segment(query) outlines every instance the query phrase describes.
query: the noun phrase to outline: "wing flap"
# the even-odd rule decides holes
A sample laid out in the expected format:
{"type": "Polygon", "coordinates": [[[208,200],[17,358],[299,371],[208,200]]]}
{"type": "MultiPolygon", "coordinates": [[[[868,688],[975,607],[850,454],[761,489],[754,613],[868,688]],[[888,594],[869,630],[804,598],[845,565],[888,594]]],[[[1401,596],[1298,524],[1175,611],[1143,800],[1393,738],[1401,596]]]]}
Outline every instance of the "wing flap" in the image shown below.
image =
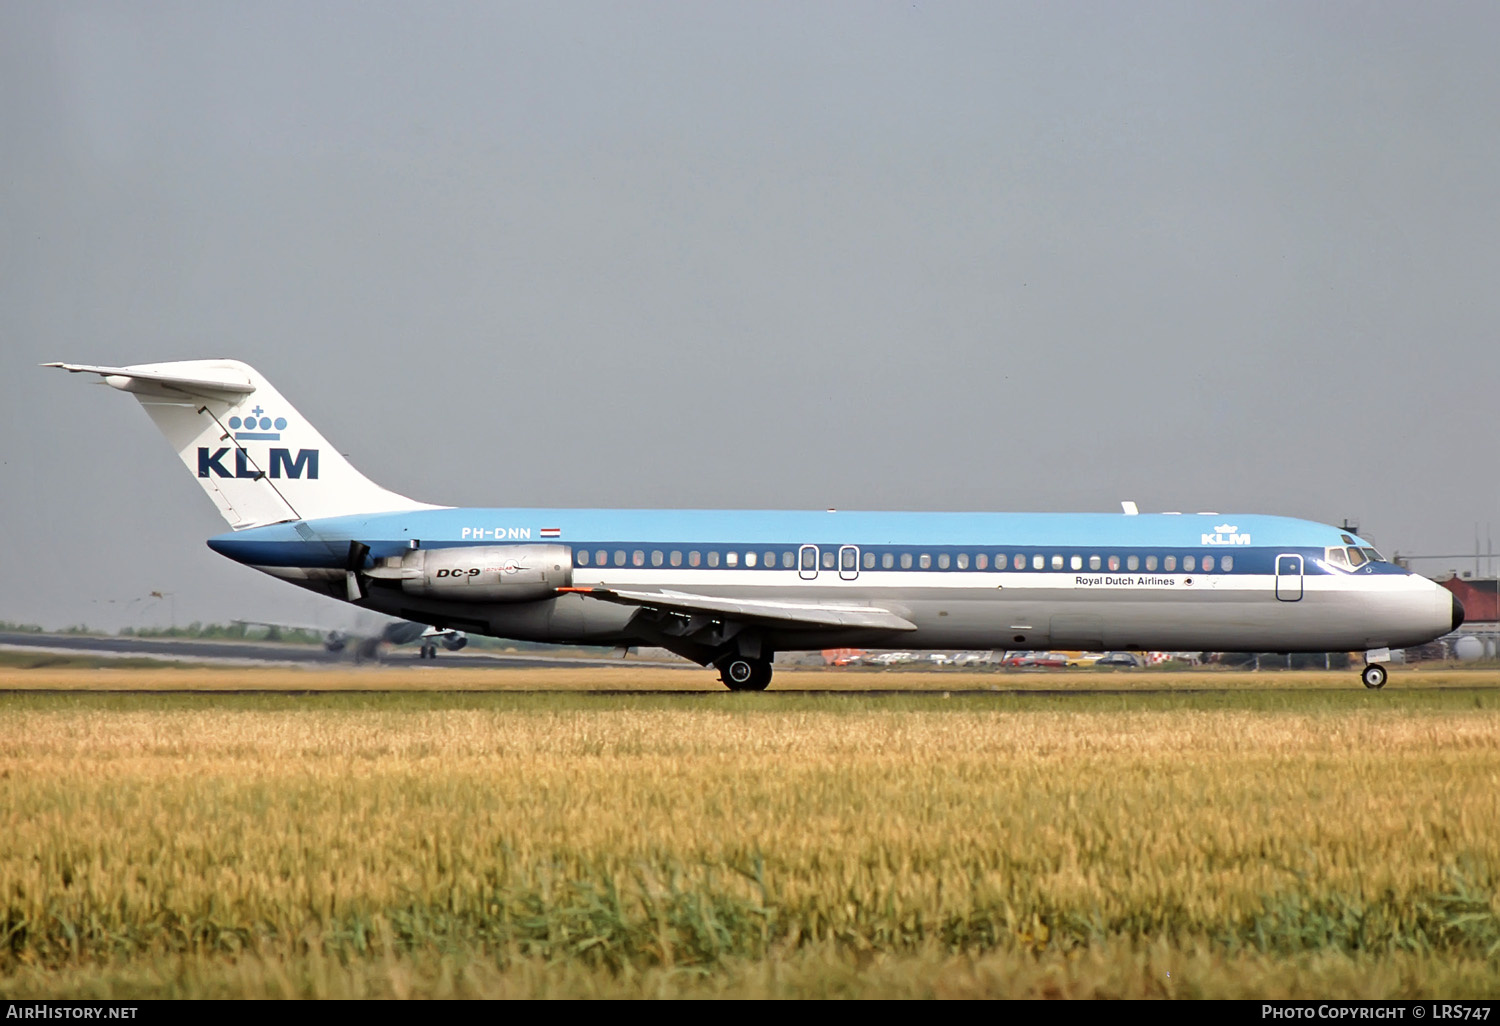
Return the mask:
{"type": "Polygon", "coordinates": [[[721,618],[749,620],[814,627],[836,627],[906,631],[916,630],[915,624],[882,607],[727,598],[670,591],[634,591],[592,587],[571,587],[558,590],[621,604],[685,614],[706,614],[721,618]]]}

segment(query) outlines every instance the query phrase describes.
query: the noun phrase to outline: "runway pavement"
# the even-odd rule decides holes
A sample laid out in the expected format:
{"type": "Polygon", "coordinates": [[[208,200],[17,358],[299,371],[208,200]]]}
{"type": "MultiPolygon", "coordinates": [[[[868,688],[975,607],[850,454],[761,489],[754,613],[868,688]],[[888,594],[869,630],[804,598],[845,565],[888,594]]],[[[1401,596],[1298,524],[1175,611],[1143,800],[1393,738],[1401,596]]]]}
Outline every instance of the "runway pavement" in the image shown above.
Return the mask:
{"type": "MultiPolygon", "coordinates": [[[[173,661],[205,661],[247,664],[325,664],[331,666],[355,663],[355,644],[336,654],[318,646],[263,642],[166,638],[103,637],[83,635],[12,632],[0,632],[0,648],[112,657],[141,657],[173,661]]],[[[609,663],[652,668],[702,670],[688,662],[659,662],[633,659],[613,660],[602,657],[595,659],[545,654],[498,653],[470,648],[458,653],[440,649],[436,660],[419,660],[417,646],[397,647],[382,645],[375,659],[382,664],[418,663],[429,668],[456,668],[547,667],[584,668],[609,663]]]]}

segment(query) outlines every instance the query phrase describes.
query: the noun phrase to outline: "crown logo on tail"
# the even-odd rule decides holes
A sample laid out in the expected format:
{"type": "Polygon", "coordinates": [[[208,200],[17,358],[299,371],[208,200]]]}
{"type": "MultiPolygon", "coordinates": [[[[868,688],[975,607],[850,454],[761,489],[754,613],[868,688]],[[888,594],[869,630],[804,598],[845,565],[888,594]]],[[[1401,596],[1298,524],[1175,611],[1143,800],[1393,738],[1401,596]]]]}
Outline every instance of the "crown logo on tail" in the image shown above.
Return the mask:
{"type": "Polygon", "coordinates": [[[287,418],[264,416],[265,412],[258,404],[247,417],[233,416],[228,419],[228,426],[233,431],[235,440],[280,440],[280,432],[286,428],[288,423],[287,418]]]}

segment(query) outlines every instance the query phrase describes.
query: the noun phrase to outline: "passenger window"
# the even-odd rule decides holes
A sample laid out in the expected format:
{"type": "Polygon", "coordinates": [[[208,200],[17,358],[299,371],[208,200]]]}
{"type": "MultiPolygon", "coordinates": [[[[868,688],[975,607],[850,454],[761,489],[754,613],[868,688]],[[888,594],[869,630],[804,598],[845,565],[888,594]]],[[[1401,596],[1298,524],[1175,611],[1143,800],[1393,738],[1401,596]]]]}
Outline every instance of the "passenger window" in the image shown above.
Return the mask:
{"type": "Polygon", "coordinates": [[[982,553],[976,555],[975,560],[975,567],[979,570],[985,570],[988,566],[988,558],[986,554],[982,553]]]}
{"type": "Polygon", "coordinates": [[[632,564],[637,567],[645,565],[645,554],[643,550],[634,550],[632,557],[632,564]]]}
{"type": "Polygon", "coordinates": [[[653,550],[651,554],[651,563],[653,567],[659,567],[663,564],[664,558],[663,552],[659,550],[653,550]]]}
{"type": "Polygon", "coordinates": [[[969,565],[969,556],[965,553],[959,553],[956,557],[956,565],[958,569],[967,569],[969,565]]]}
{"type": "Polygon", "coordinates": [[[1089,569],[1096,571],[1102,568],[1101,557],[1097,555],[1091,555],[1089,558],[1089,569]]]}
{"type": "Polygon", "coordinates": [[[1110,571],[1118,571],[1120,568],[1120,557],[1117,555],[1110,555],[1108,558],[1107,566],[1110,571]]]}
{"type": "Polygon", "coordinates": [[[923,552],[919,557],[919,567],[924,570],[930,568],[932,564],[931,555],[923,552]]]}
{"type": "Polygon", "coordinates": [[[775,568],[776,564],[776,556],[774,552],[769,550],[764,553],[763,560],[763,566],[769,569],[775,568]]]}
{"type": "Polygon", "coordinates": [[[849,547],[844,547],[840,549],[840,567],[841,571],[851,571],[856,569],[856,553],[854,549],[849,547]]]}
{"type": "Polygon", "coordinates": [[[795,554],[791,551],[784,551],[782,557],[782,567],[788,569],[792,568],[796,565],[795,554]]]}
{"type": "Polygon", "coordinates": [[[624,550],[617,550],[614,554],[614,564],[617,566],[625,566],[627,555],[624,550]]]}
{"type": "Polygon", "coordinates": [[[1126,565],[1128,570],[1135,571],[1139,568],[1139,556],[1131,555],[1127,557],[1126,565]]]}
{"type": "Polygon", "coordinates": [[[1351,547],[1347,550],[1351,567],[1357,567],[1366,562],[1365,556],[1359,548],[1351,547]]]}
{"type": "Polygon", "coordinates": [[[738,565],[738,552],[731,551],[725,554],[726,565],[730,567],[734,567],[738,565]]]}
{"type": "Polygon", "coordinates": [[[950,556],[946,553],[941,553],[938,557],[938,567],[941,569],[948,569],[950,565],[950,556]]]}
{"type": "Polygon", "coordinates": [[[1145,567],[1147,571],[1156,571],[1158,564],[1158,558],[1154,555],[1147,555],[1145,562],[1145,567]]]}
{"type": "Polygon", "coordinates": [[[606,566],[608,562],[608,555],[606,550],[601,549],[596,551],[595,556],[595,565],[600,566],[606,566]]]}
{"type": "Polygon", "coordinates": [[[811,545],[800,550],[801,552],[801,570],[808,571],[817,571],[817,550],[811,545]]]}
{"type": "Polygon", "coordinates": [[[902,553],[900,557],[900,566],[903,570],[912,568],[912,555],[909,553],[902,553]]]}
{"type": "Polygon", "coordinates": [[[707,565],[711,568],[718,567],[720,562],[720,553],[716,551],[707,551],[707,558],[706,556],[707,565]]]}
{"type": "Polygon", "coordinates": [[[895,558],[893,553],[888,552],[881,555],[881,565],[883,569],[892,569],[895,564],[895,558]]]}
{"type": "Polygon", "coordinates": [[[589,554],[587,550],[580,550],[578,553],[578,565],[583,566],[587,566],[589,562],[589,554]]]}
{"type": "Polygon", "coordinates": [[[1063,557],[1058,554],[1054,554],[1051,559],[1051,566],[1053,570],[1059,570],[1063,569],[1063,557]]]}
{"type": "Polygon", "coordinates": [[[696,567],[700,566],[701,560],[700,552],[696,550],[691,550],[688,557],[689,567],[696,567]]]}
{"type": "Polygon", "coordinates": [[[833,549],[822,550],[822,565],[824,569],[833,569],[835,565],[835,553],[833,549]]]}
{"type": "Polygon", "coordinates": [[[1233,570],[1234,563],[1233,555],[1224,555],[1221,560],[1221,571],[1227,573],[1233,570]]]}
{"type": "Polygon", "coordinates": [[[1070,563],[1071,569],[1076,571],[1082,569],[1083,564],[1081,555],[1076,555],[1071,556],[1070,563]]]}
{"type": "Polygon", "coordinates": [[[1193,571],[1195,568],[1195,556],[1189,555],[1184,557],[1182,562],[1184,571],[1193,571]]]}
{"type": "Polygon", "coordinates": [[[1202,563],[1202,568],[1204,572],[1212,572],[1214,567],[1214,557],[1211,555],[1204,555],[1202,563]]]}
{"type": "Polygon", "coordinates": [[[680,567],[682,563],[682,552],[679,550],[671,550],[669,557],[669,562],[672,567],[680,567]]]}
{"type": "Polygon", "coordinates": [[[1176,570],[1176,556],[1169,555],[1163,558],[1163,569],[1168,572],[1176,570]]]}
{"type": "Polygon", "coordinates": [[[864,569],[874,569],[876,562],[876,557],[873,552],[867,551],[863,553],[862,561],[864,569]]]}
{"type": "Polygon", "coordinates": [[[1003,570],[1007,569],[1008,563],[1008,556],[1004,553],[997,553],[995,557],[994,565],[997,570],[1003,570]]]}
{"type": "Polygon", "coordinates": [[[1041,554],[1036,554],[1033,556],[1032,563],[1033,569],[1037,570],[1041,570],[1045,568],[1045,557],[1041,554]]]}

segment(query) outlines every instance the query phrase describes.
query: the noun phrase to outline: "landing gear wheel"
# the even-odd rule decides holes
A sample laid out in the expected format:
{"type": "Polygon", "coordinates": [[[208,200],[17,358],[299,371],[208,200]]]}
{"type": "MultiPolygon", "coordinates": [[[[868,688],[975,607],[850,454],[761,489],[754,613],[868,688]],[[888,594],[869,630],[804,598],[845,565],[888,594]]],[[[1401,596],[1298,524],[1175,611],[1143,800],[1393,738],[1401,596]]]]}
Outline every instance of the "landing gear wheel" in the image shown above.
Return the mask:
{"type": "Polygon", "coordinates": [[[772,667],[768,660],[734,657],[720,664],[721,680],[731,691],[763,691],[768,685],[772,676],[772,667]]]}
{"type": "Polygon", "coordinates": [[[1383,666],[1379,664],[1372,663],[1365,666],[1361,673],[1361,681],[1367,689],[1377,690],[1384,687],[1387,681],[1387,672],[1383,666]]]}
{"type": "Polygon", "coordinates": [[[424,644],[421,648],[419,654],[419,659],[436,659],[436,645],[424,644]]]}

